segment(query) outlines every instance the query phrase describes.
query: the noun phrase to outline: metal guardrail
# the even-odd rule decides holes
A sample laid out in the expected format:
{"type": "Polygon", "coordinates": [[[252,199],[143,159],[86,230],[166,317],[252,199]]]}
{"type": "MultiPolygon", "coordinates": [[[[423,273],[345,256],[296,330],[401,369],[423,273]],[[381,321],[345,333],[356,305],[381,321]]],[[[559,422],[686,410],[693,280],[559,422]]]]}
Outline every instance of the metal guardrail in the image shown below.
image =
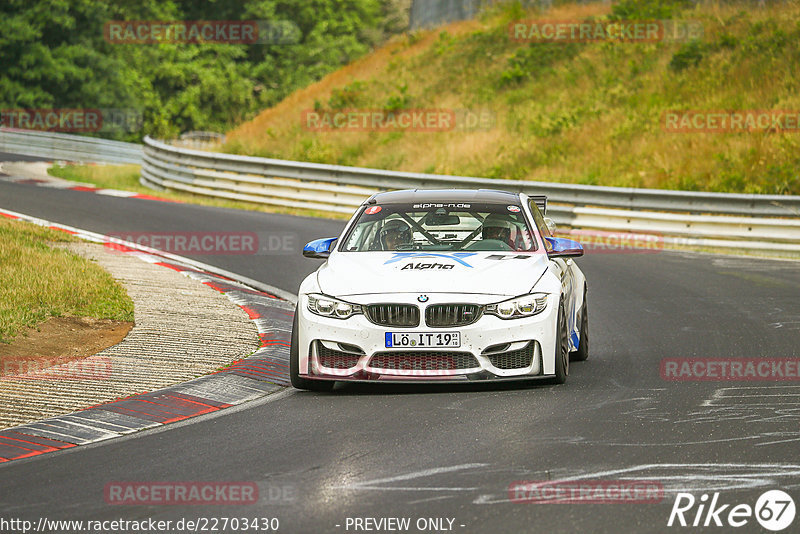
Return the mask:
{"type": "Polygon", "coordinates": [[[194,169],[218,171],[229,174],[215,178],[232,180],[234,175],[243,175],[255,178],[279,177],[341,185],[349,185],[384,190],[425,187],[434,188],[490,188],[524,192],[528,194],[546,194],[552,202],[620,208],[636,210],[657,210],[696,213],[730,214],[752,216],[800,217],[800,196],[711,193],[579,185],[573,184],[493,179],[399,172],[375,169],[299,162],[182,149],[145,137],[145,154],[155,166],[157,162],[176,165],[184,171],[190,170],[186,176],[194,176],[194,169]]]}
{"type": "Polygon", "coordinates": [[[410,173],[364,168],[308,163],[209,152],[178,147],[146,137],[144,146],[66,134],[6,129],[0,128],[0,151],[41,157],[53,160],[142,164],[140,183],[156,189],[169,189],[220,198],[225,198],[285,207],[311,209],[349,214],[368,196],[377,191],[408,188],[489,188],[548,195],[548,214],[556,223],[578,229],[661,235],[666,242],[719,247],[765,249],[800,252],[800,196],[727,194],[607,187],[410,173]]]}
{"type": "Polygon", "coordinates": [[[224,134],[208,131],[190,131],[181,134],[178,139],[171,141],[172,145],[188,148],[195,148],[205,150],[212,150],[220,146],[225,143],[226,137],[224,134]]]}
{"type": "Polygon", "coordinates": [[[308,163],[200,151],[181,148],[146,137],[141,182],[150,187],[184,191],[197,194],[280,206],[349,213],[375,191],[410,188],[488,188],[547,195],[549,200],[548,214],[559,224],[577,228],[658,234],[671,237],[672,242],[682,239],[691,244],[740,248],[764,248],[800,252],[800,196],[728,194],[589,186],[570,184],[491,179],[412,173],[308,163]]]}
{"type": "Polygon", "coordinates": [[[142,164],[142,145],[109,140],[98,138],[60,133],[4,128],[0,128],[0,152],[5,152],[45,158],[52,160],[59,160],[81,162],[118,163],[127,163],[142,164]]]}

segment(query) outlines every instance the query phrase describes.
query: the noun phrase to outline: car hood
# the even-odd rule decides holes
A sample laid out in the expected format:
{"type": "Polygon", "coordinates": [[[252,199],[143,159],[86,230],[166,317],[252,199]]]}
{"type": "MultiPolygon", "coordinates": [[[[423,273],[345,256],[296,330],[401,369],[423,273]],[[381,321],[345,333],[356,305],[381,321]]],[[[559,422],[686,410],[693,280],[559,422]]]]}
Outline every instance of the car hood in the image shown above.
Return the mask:
{"type": "Polygon", "coordinates": [[[321,292],[333,296],[385,293],[474,293],[515,296],[529,292],[548,267],[547,255],[540,253],[466,252],[336,252],[331,255],[328,260],[317,272],[317,279],[321,292]]]}

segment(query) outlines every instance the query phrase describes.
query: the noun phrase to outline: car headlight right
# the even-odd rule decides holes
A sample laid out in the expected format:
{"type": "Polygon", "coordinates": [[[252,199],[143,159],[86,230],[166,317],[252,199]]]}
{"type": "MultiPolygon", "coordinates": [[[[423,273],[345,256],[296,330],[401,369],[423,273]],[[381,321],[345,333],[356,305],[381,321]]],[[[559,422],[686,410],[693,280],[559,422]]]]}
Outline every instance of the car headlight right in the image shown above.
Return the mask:
{"type": "Polygon", "coordinates": [[[528,317],[535,315],[544,311],[547,305],[548,294],[542,293],[536,293],[518,297],[497,303],[487,305],[484,313],[493,315],[505,319],[528,317]]]}
{"type": "Polygon", "coordinates": [[[311,312],[317,315],[339,319],[346,319],[354,315],[363,313],[361,305],[349,303],[323,294],[309,294],[307,308],[311,312]]]}

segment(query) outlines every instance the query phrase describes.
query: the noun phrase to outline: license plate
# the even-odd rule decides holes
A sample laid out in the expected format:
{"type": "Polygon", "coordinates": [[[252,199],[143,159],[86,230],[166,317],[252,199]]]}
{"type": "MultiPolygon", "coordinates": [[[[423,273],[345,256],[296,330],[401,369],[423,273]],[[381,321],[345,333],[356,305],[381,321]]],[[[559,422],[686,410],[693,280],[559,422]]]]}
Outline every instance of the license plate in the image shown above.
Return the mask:
{"type": "Polygon", "coordinates": [[[439,347],[460,347],[460,332],[385,332],[385,348],[416,348],[439,347]]]}

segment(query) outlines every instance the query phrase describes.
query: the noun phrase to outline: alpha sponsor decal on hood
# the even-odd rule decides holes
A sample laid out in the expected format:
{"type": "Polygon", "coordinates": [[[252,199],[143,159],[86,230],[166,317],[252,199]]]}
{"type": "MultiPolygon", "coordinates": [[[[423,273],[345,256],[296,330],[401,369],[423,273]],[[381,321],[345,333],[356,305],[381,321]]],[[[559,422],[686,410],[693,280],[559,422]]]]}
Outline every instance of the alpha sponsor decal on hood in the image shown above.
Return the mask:
{"type": "MultiPolygon", "coordinates": [[[[385,265],[399,262],[403,260],[423,259],[437,259],[441,258],[445,259],[452,260],[465,267],[472,268],[472,265],[466,261],[469,257],[477,255],[476,253],[464,252],[442,253],[397,252],[396,252],[393,257],[386,261],[385,265]]],[[[448,269],[452,268],[455,264],[446,263],[436,265],[444,265],[448,269]]],[[[422,265],[431,265],[430,261],[425,263],[418,263],[422,265]]]]}
{"type": "Polygon", "coordinates": [[[420,262],[416,263],[408,263],[402,266],[401,271],[410,270],[426,270],[430,269],[447,270],[453,269],[455,266],[452,264],[428,263],[424,263],[420,262]]]}
{"type": "Polygon", "coordinates": [[[520,261],[522,255],[512,254],[504,255],[486,252],[376,252],[335,252],[317,273],[317,281],[322,292],[334,296],[388,293],[473,293],[516,296],[530,290],[546,270],[548,261],[546,254],[526,254],[527,261],[520,261]],[[509,260],[499,262],[500,256],[509,260]]]}

